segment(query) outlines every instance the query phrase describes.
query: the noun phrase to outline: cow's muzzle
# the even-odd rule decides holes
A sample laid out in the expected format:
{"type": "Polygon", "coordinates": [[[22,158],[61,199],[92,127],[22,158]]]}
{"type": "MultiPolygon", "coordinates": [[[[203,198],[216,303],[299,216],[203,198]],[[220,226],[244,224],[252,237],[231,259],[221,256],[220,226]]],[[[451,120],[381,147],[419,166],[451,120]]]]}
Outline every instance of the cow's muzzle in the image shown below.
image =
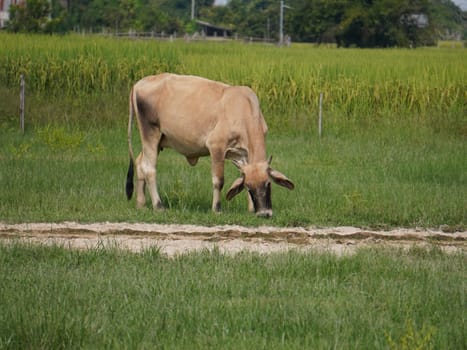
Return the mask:
{"type": "Polygon", "coordinates": [[[270,218],[272,215],[271,189],[270,184],[265,184],[267,185],[262,188],[248,191],[252,200],[254,205],[255,212],[257,217],[270,218]]]}
{"type": "Polygon", "coordinates": [[[256,212],[256,216],[258,217],[265,218],[271,218],[273,213],[272,210],[273,209],[264,209],[256,212]]]}

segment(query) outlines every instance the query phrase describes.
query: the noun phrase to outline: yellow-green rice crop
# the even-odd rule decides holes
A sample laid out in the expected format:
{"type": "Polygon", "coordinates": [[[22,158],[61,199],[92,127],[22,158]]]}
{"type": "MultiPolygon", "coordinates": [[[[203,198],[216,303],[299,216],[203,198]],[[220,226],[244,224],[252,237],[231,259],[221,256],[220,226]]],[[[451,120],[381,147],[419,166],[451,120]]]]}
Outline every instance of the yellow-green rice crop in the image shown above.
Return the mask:
{"type": "Polygon", "coordinates": [[[29,91],[41,94],[70,97],[108,93],[118,94],[117,100],[128,92],[132,84],[143,76],[168,71],[178,73],[199,75],[233,84],[249,85],[257,92],[270,125],[287,129],[300,128],[306,118],[317,113],[318,97],[320,92],[324,92],[324,105],[329,118],[338,117],[347,120],[361,120],[371,122],[379,118],[392,119],[411,119],[434,122],[454,123],[459,130],[467,110],[467,55],[464,49],[451,50],[434,48],[377,50],[343,49],[296,44],[289,48],[280,48],[270,45],[254,45],[239,43],[199,43],[121,40],[94,36],[78,36],[48,37],[4,34],[0,34],[0,85],[10,88],[17,86],[20,74],[25,74],[29,91]]]}

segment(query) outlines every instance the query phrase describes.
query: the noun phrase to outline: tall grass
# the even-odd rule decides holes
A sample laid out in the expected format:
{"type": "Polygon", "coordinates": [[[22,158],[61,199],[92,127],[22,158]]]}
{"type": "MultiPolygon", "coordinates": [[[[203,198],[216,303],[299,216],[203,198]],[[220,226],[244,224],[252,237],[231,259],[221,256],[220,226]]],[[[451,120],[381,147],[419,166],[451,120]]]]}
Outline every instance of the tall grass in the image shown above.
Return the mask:
{"type": "Polygon", "coordinates": [[[407,252],[395,250],[361,250],[356,255],[339,258],[327,253],[287,253],[264,256],[248,253],[226,256],[217,251],[187,254],[169,260],[153,248],[139,255],[113,249],[96,249],[88,251],[72,251],[57,247],[33,247],[14,244],[8,246],[0,245],[0,347],[11,349],[39,348],[88,349],[117,348],[137,349],[154,348],[183,349],[327,349],[331,348],[348,349],[416,349],[465,349],[465,279],[467,262],[464,254],[447,255],[436,249],[412,249],[407,252]]]}
{"type": "Polygon", "coordinates": [[[278,48],[273,46],[236,43],[198,43],[120,40],[98,37],[67,36],[63,37],[36,37],[32,36],[0,34],[2,43],[0,50],[0,84],[9,88],[17,87],[20,74],[25,74],[30,91],[49,96],[54,95],[67,100],[95,94],[108,96],[117,95],[115,99],[124,101],[132,84],[143,76],[168,71],[178,73],[199,75],[233,84],[251,86],[257,93],[271,125],[279,130],[296,130],[302,128],[307,116],[316,114],[319,93],[324,92],[324,103],[329,118],[344,118],[371,123],[383,117],[386,121],[413,119],[429,123],[441,123],[445,126],[455,124],[457,130],[462,121],[459,116],[464,115],[467,108],[467,70],[464,63],[466,56],[465,50],[431,49],[407,50],[342,50],[331,48],[319,48],[297,44],[290,48],[278,48]]]}

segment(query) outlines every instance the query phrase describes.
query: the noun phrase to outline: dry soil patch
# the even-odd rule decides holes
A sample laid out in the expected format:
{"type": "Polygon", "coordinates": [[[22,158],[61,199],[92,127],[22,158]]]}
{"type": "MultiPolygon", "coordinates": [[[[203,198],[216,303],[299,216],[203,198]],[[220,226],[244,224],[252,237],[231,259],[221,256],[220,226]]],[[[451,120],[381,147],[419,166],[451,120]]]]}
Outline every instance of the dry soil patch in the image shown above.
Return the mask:
{"type": "Polygon", "coordinates": [[[162,253],[172,256],[192,251],[218,248],[221,252],[232,253],[247,251],[265,253],[280,252],[290,250],[306,251],[313,250],[333,252],[340,255],[354,252],[360,247],[378,246],[382,247],[393,246],[408,248],[415,246],[424,246],[437,245],[446,252],[467,251],[467,232],[446,233],[438,230],[416,229],[395,229],[387,231],[378,231],[352,227],[339,227],[323,228],[303,227],[283,228],[263,226],[253,228],[233,225],[217,226],[172,225],[123,223],[103,223],[83,224],[72,222],[62,223],[34,223],[12,224],[0,223],[0,243],[5,244],[18,241],[30,243],[50,245],[56,244],[73,249],[88,249],[106,247],[115,247],[136,252],[152,247],[158,247],[162,253]]]}

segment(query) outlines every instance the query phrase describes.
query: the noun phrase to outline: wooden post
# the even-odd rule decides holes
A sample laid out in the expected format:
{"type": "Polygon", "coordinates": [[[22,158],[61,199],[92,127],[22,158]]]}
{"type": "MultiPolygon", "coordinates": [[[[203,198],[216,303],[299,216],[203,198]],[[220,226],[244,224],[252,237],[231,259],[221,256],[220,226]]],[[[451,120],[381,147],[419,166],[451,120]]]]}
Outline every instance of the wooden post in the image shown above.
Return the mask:
{"type": "Polygon", "coordinates": [[[25,126],[24,124],[25,104],[25,81],[24,76],[25,75],[21,74],[20,79],[20,127],[23,133],[24,133],[25,126]]]}
{"type": "Polygon", "coordinates": [[[319,120],[318,122],[319,136],[321,139],[322,133],[322,109],[323,93],[320,93],[319,102],[319,120]]]}

